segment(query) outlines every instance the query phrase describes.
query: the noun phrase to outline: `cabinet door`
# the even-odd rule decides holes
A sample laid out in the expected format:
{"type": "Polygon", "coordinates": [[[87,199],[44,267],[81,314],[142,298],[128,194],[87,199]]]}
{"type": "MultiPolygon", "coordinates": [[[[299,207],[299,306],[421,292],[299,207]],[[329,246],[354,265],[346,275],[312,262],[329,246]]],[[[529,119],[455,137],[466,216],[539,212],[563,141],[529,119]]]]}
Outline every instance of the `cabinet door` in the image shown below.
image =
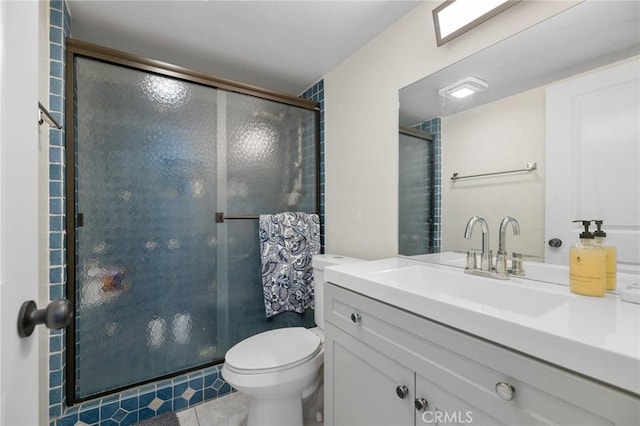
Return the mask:
{"type": "Polygon", "coordinates": [[[414,424],[414,375],[412,371],[404,367],[372,348],[366,345],[326,322],[325,337],[325,425],[347,426],[409,426],[414,424]],[[407,387],[408,393],[404,398],[400,398],[395,391],[398,386],[407,387]]]}
{"type": "Polygon", "coordinates": [[[476,425],[488,425],[495,426],[504,424],[503,422],[489,415],[451,392],[447,388],[447,382],[439,385],[417,374],[416,375],[416,399],[424,399],[428,404],[423,411],[416,410],[416,425],[467,425],[471,424],[476,425]]]}

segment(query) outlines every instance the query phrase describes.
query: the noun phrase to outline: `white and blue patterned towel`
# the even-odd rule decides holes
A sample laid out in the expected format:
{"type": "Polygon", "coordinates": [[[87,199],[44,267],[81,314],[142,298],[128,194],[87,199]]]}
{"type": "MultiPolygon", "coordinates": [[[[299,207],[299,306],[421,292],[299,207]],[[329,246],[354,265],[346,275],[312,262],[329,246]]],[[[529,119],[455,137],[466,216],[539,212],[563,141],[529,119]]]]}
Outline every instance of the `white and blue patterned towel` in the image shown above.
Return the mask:
{"type": "Polygon", "coordinates": [[[285,311],[303,312],[309,307],[314,308],[312,256],[320,252],[320,227],[318,215],[299,212],[284,212],[271,215],[260,215],[259,222],[259,231],[264,299],[267,318],[285,311]]]}

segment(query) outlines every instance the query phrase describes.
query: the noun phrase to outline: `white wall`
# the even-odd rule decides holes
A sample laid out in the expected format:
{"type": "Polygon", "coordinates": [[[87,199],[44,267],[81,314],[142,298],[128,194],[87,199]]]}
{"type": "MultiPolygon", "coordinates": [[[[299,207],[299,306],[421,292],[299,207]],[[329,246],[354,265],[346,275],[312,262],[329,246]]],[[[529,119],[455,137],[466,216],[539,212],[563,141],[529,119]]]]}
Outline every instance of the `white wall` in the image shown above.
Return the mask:
{"type": "MultiPolygon", "coordinates": [[[[39,128],[39,139],[38,143],[39,159],[38,198],[39,204],[38,217],[40,233],[38,233],[39,269],[38,307],[42,308],[48,304],[49,300],[49,214],[49,127],[42,124],[39,128]]],[[[38,98],[41,103],[48,108],[49,104],[49,1],[38,1],[38,26],[39,30],[38,49],[39,53],[38,64],[38,98]]],[[[49,414],[48,410],[49,402],[49,333],[43,329],[39,332],[39,401],[39,414],[40,424],[48,424],[49,414]]]]}
{"type": "Polygon", "coordinates": [[[325,189],[326,251],[368,259],[388,257],[397,255],[398,183],[398,90],[411,83],[557,13],[577,3],[576,1],[523,1],[478,27],[440,48],[436,47],[431,11],[442,1],[437,0],[423,3],[330,72],[324,77],[325,93],[325,157],[326,184],[325,189]]]}
{"type": "Polygon", "coordinates": [[[38,330],[30,338],[20,338],[16,330],[17,312],[24,301],[37,299],[38,266],[37,177],[37,118],[38,74],[38,5],[34,2],[12,2],[0,1],[0,318],[0,425],[38,425],[38,330]]]}
{"type": "Polygon", "coordinates": [[[463,112],[442,119],[442,251],[466,251],[472,248],[481,248],[480,231],[476,230],[472,240],[465,240],[463,235],[466,224],[471,216],[480,215],[487,219],[492,236],[491,249],[497,252],[499,224],[504,216],[513,216],[519,221],[521,236],[513,236],[510,228],[507,234],[507,250],[537,256],[542,261],[544,254],[544,201],[545,115],[545,88],[541,87],[463,112]],[[503,171],[524,168],[528,162],[537,162],[538,169],[532,172],[477,178],[453,182],[449,179],[455,172],[464,175],[503,171]]]}

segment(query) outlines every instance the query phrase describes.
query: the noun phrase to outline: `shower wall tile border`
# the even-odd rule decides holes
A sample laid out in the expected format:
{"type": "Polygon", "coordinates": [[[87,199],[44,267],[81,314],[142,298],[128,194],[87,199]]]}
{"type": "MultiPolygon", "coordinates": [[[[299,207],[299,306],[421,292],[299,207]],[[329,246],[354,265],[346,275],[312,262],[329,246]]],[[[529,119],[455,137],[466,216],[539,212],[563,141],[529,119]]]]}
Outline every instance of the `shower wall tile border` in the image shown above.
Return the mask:
{"type": "Polygon", "coordinates": [[[434,151],[435,160],[434,161],[435,170],[434,189],[435,203],[434,216],[434,239],[433,252],[438,253],[441,251],[441,196],[442,192],[441,175],[441,117],[436,117],[411,127],[417,130],[431,133],[433,135],[434,151]]]}
{"type": "MultiPolygon", "coordinates": [[[[65,277],[65,263],[64,194],[64,130],[49,128],[49,183],[48,187],[49,207],[49,268],[48,294],[50,301],[64,297],[65,277]]],[[[49,6],[49,109],[53,117],[59,122],[64,123],[64,39],[70,35],[69,27],[70,16],[67,4],[61,0],[51,0],[49,6]]],[[[52,420],[64,414],[66,404],[65,391],[65,336],[62,330],[49,331],[48,346],[48,393],[49,397],[48,406],[49,419],[52,420]]]]}
{"type": "Polygon", "coordinates": [[[169,411],[175,412],[190,408],[210,400],[218,398],[233,392],[229,384],[224,381],[220,371],[222,366],[218,365],[170,379],[151,384],[141,386],[99,399],[93,400],[67,408],[63,416],[55,420],[51,425],[60,426],[82,425],[99,426],[113,425],[128,426],[146,420],[169,411]]]}
{"type": "Polygon", "coordinates": [[[320,193],[320,208],[321,230],[321,253],[324,253],[325,245],[325,158],[324,115],[324,80],[321,79],[301,94],[300,97],[318,102],[320,109],[320,193]]]}

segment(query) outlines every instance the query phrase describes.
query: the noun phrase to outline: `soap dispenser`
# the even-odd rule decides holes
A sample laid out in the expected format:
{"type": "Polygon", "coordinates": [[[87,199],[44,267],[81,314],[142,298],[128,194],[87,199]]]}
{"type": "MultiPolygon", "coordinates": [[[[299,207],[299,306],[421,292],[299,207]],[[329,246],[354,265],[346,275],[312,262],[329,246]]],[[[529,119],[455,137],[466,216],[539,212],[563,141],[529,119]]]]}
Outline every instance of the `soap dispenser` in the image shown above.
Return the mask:
{"type": "Polygon", "coordinates": [[[604,296],[606,288],[606,271],[605,254],[603,249],[595,244],[594,235],[589,230],[591,220],[577,220],[573,222],[583,222],[584,230],[580,235],[580,242],[569,250],[569,262],[570,290],[575,293],[590,296],[604,296]]]}
{"type": "Polygon", "coordinates": [[[594,220],[593,222],[597,225],[597,230],[593,232],[595,245],[603,249],[605,254],[606,272],[606,290],[616,290],[617,272],[617,248],[610,246],[604,244],[607,233],[602,230],[603,220],[594,220]]]}

